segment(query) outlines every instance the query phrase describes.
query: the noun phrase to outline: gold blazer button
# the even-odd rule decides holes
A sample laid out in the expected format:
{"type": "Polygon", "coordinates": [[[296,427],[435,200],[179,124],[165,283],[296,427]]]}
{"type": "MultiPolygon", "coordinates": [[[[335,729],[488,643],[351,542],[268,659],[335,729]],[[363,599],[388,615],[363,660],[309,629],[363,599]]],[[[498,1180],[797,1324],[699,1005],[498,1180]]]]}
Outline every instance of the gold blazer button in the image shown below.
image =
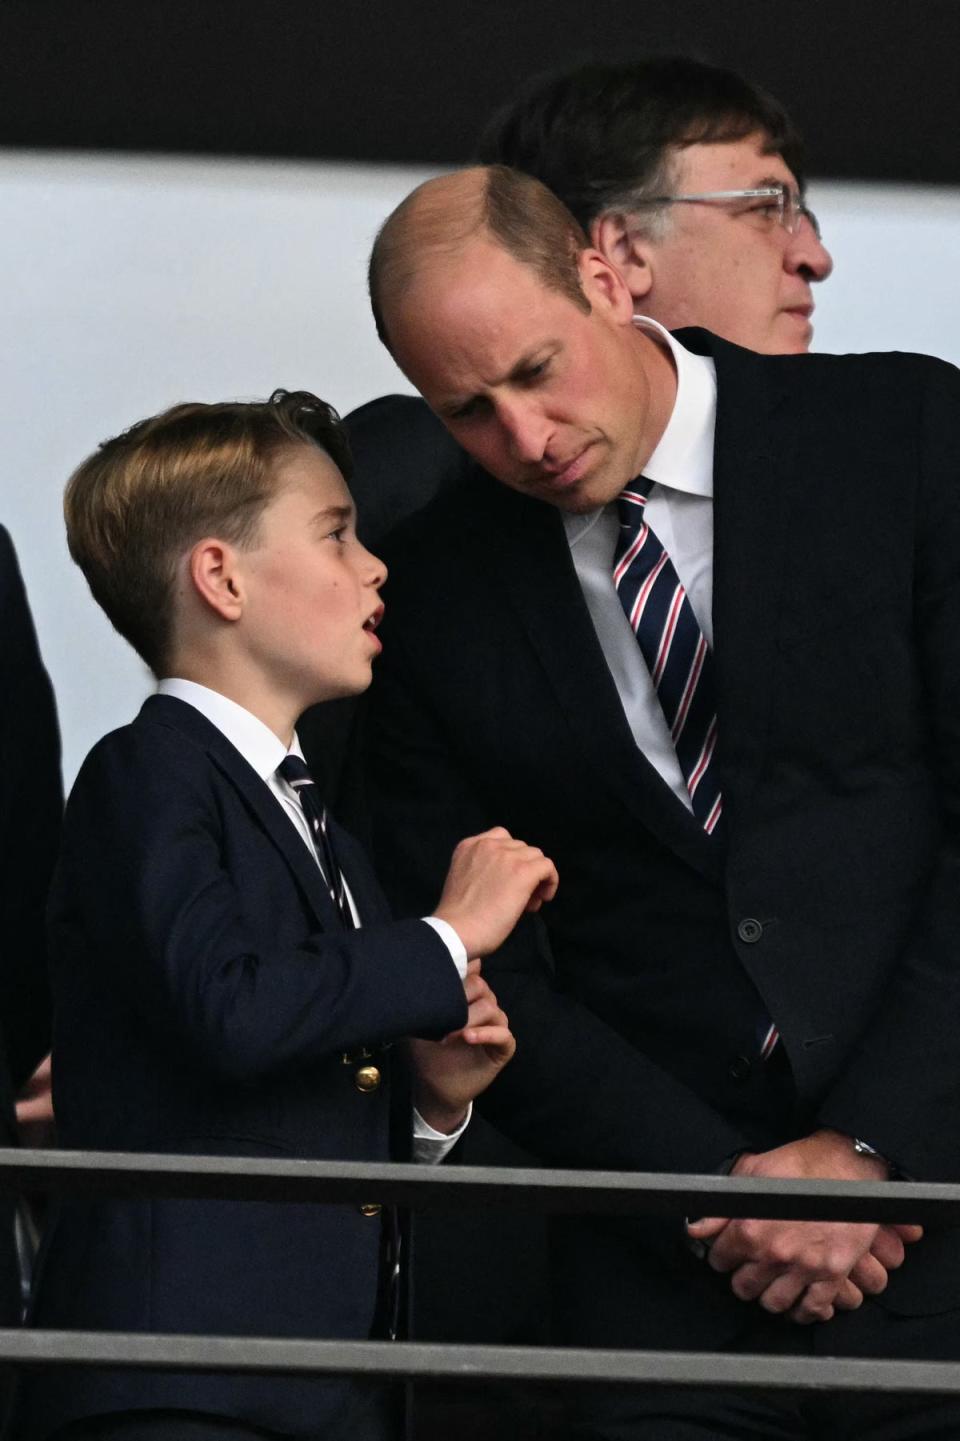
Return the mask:
{"type": "Polygon", "coordinates": [[[369,1094],[377,1091],[381,1082],[381,1074],[379,1068],[373,1065],[365,1065],[358,1068],[354,1077],[355,1085],[362,1093],[369,1094]]]}
{"type": "Polygon", "coordinates": [[[364,1204],[359,1206],[359,1210],[362,1215],[369,1218],[379,1216],[382,1211],[382,1205],[378,1203],[373,1203],[369,1204],[364,1204]]]}

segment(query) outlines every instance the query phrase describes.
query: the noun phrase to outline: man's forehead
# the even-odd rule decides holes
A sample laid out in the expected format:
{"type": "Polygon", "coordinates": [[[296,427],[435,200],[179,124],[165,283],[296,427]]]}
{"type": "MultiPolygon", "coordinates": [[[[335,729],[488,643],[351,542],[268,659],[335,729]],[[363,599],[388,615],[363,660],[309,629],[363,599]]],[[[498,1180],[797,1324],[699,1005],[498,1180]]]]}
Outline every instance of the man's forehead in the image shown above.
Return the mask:
{"type": "Polygon", "coordinates": [[[436,326],[453,340],[461,333],[493,339],[517,307],[532,315],[546,307],[555,294],[530,266],[518,260],[495,241],[479,237],[454,251],[439,252],[424,256],[412,280],[396,303],[390,327],[399,343],[406,334],[423,329],[426,324],[436,326]]]}
{"type": "Polygon", "coordinates": [[[796,178],[782,155],[770,147],[770,138],[759,131],[745,137],[731,140],[697,142],[673,148],[672,155],[674,173],[686,186],[704,188],[717,184],[751,186],[780,180],[796,184],[796,178]]]}

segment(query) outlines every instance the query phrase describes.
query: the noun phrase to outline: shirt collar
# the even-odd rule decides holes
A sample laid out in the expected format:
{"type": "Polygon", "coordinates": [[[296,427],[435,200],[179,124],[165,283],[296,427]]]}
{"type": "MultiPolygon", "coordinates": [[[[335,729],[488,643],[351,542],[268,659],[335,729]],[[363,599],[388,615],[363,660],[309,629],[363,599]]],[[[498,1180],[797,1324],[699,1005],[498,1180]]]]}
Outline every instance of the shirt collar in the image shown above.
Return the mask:
{"type": "Polygon", "coordinates": [[[643,469],[644,477],[659,484],[692,494],[713,498],[713,455],[716,412],[716,372],[711,360],[688,351],[658,322],[648,317],[634,316],[634,324],[639,328],[654,332],[657,339],[671,351],[677,374],[677,393],[672,412],[661,439],[643,469]]]}
{"type": "Polygon", "coordinates": [[[269,779],[288,753],[304,758],[298,739],[295,734],[289,753],[278,737],[254,714],[222,694],[198,683],[180,678],[165,678],[157,685],[157,694],[169,696],[191,705],[218,729],[263,780],[269,779]]]}

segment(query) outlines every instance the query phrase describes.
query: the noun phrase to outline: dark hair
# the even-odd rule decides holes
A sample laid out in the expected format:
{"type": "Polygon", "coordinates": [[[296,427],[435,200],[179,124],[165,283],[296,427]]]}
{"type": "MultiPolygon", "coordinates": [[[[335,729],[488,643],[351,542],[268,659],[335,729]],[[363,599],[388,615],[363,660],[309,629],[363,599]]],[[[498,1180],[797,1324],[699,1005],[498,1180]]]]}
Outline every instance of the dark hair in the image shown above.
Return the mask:
{"type": "Polygon", "coordinates": [[[64,507],[69,551],[85,576],[93,594],[118,632],[127,639],[157,676],[162,676],[171,657],[174,583],[177,565],[186,551],[205,535],[214,534],[240,547],[255,542],[261,515],[275,492],[274,462],[289,448],[308,443],[325,451],[349,481],[352,466],[346,435],[335,410],[310,392],[279,390],[263,402],[183,403],[136,424],[103,444],[72,475],[65,490],[64,507]]]}
{"type": "Polygon", "coordinates": [[[487,124],[478,146],[482,161],[508,165],[536,176],[564,201],[585,230],[596,217],[612,210],[629,210],[634,202],[669,187],[670,149],[738,140],[758,132],[765,136],[767,152],[780,154],[803,186],[803,158],[800,137],[782,106],[770,95],[732,71],[682,56],[663,56],[620,65],[588,64],[565,74],[539,77],[487,124]]]}
{"type": "Polygon", "coordinates": [[[483,230],[517,261],[532,268],[544,286],[562,293],[583,311],[590,309],[580,281],[579,256],[590,242],[577,222],[557,196],[535,178],[499,164],[464,171],[426,181],[401,202],[384,222],[373,244],[368,273],[370,297],[377,331],[384,344],[391,349],[385,311],[391,299],[401,294],[416,276],[427,254],[453,252],[483,230]]]}

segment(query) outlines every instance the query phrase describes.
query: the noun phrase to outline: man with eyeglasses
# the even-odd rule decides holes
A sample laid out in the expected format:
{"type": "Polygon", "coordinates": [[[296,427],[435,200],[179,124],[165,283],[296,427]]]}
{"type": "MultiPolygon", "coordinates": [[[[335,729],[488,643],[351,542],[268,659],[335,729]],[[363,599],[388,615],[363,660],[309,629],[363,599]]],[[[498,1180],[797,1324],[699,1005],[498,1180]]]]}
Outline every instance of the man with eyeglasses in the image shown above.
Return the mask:
{"type": "MultiPolygon", "coordinates": [[[[561,884],[538,933],[530,917],[486,964],[518,1040],[516,1062],[491,1092],[487,1112],[506,1133],[550,1164],[572,1167],[874,1182],[960,1180],[960,970],[955,953],[960,924],[960,374],[926,356],[760,356],[704,331],[638,324],[625,279],[540,181],[498,165],[438,178],[418,188],[385,222],[371,256],[371,294],[380,337],[475,467],[392,539],[384,644],[369,720],[380,863],[399,909],[416,913],[434,893],[451,836],[500,821],[555,857],[561,884]]],[[[839,1222],[617,1219],[552,1219],[554,1317],[563,1343],[599,1347],[960,1360],[960,1238],[957,1231],[839,1222]]],[[[572,1393],[578,1441],[822,1441],[927,1441],[960,1435],[956,1399],[749,1395],[718,1383],[703,1389],[627,1388],[572,1393]]]]}
{"type": "Polygon", "coordinates": [[[751,349],[770,354],[807,351],[812,340],[813,284],[828,278],[833,265],[804,197],[802,142],[788,115],[775,99],[733,72],[674,55],[620,65],[588,65],[562,75],[538,80],[493,119],[481,139],[480,154],[484,162],[505,164],[537,176],[563,200],[596,245],[623,273],[639,311],[672,329],[695,324],[751,349]]]}
{"type": "MultiPolygon", "coordinates": [[[[802,141],[780,102],[732,71],[677,55],[620,65],[588,65],[563,75],[538,79],[488,124],[478,144],[480,159],[533,174],[564,200],[598,249],[622,271],[638,312],[671,329],[695,324],[749,349],[772,354],[806,352],[813,338],[813,285],[829,277],[833,264],[805,198],[802,141]]],[[[462,477],[465,458],[419,400],[388,395],[364,405],[346,419],[356,453],[360,523],[366,542],[375,546],[394,525],[462,477]]]]}

